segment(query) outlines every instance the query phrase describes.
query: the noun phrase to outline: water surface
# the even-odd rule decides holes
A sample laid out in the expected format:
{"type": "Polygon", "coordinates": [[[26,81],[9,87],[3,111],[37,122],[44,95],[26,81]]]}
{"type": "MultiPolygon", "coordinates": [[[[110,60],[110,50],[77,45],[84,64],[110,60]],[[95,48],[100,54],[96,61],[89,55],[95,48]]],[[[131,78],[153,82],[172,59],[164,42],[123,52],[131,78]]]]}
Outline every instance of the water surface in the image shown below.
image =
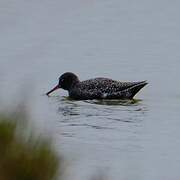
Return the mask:
{"type": "Polygon", "coordinates": [[[14,2],[10,0],[1,0],[0,5],[0,88],[0,105],[12,106],[17,105],[20,99],[27,99],[29,109],[36,124],[36,128],[54,136],[57,147],[69,162],[69,168],[68,175],[69,179],[86,179],[97,171],[102,170],[110,179],[125,180],[133,179],[152,180],[179,180],[180,152],[180,123],[179,119],[180,115],[180,90],[179,79],[180,55],[179,51],[180,47],[179,1],[131,1],[107,0],[91,1],[85,0],[37,1],[33,0],[28,2],[21,0],[14,2]],[[57,83],[58,77],[67,70],[78,74],[81,80],[99,76],[107,77],[118,80],[129,81],[148,80],[149,85],[139,92],[134,101],[72,101],[67,98],[67,92],[60,90],[56,92],[49,98],[44,94],[57,83]]]}

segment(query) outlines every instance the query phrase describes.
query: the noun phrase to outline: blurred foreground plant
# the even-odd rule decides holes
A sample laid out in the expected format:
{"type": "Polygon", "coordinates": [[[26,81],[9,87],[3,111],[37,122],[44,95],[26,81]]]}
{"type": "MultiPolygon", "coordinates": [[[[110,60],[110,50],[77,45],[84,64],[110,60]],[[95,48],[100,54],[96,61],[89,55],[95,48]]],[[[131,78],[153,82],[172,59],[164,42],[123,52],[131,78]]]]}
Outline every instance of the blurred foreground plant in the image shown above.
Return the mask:
{"type": "Polygon", "coordinates": [[[0,112],[0,180],[53,180],[58,179],[60,165],[61,161],[49,140],[44,138],[36,136],[33,131],[28,131],[27,117],[20,114],[16,115],[13,114],[9,115],[5,115],[0,112]]]}

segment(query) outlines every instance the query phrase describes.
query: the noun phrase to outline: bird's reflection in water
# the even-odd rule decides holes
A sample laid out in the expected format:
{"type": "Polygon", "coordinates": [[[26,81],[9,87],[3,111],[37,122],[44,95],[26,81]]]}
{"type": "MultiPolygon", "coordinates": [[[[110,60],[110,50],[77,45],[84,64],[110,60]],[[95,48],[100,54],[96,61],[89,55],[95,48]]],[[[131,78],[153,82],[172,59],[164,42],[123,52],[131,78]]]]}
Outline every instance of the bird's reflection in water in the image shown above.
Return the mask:
{"type": "Polygon", "coordinates": [[[58,107],[57,111],[58,113],[63,115],[64,116],[79,116],[80,114],[79,110],[79,106],[78,103],[77,103],[69,98],[67,97],[58,97],[57,99],[58,107]]]}
{"type": "Polygon", "coordinates": [[[108,100],[104,99],[102,100],[87,100],[83,102],[85,102],[93,104],[103,105],[112,106],[117,106],[115,105],[120,106],[128,106],[139,105],[137,104],[143,100],[138,99],[122,100],[115,99],[113,100],[108,100]]]}
{"type": "Polygon", "coordinates": [[[72,135],[72,132],[76,129],[84,128],[88,129],[90,128],[96,130],[105,130],[122,131],[122,128],[126,126],[141,126],[146,116],[147,108],[143,101],[138,99],[128,100],[91,100],[79,101],[73,100],[67,97],[54,96],[51,97],[53,101],[57,106],[57,112],[59,116],[59,120],[58,126],[63,126],[63,131],[68,134],[72,135]]]}
{"type": "Polygon", "coordinates": [[[73,100],[67,97],[57,97],[59,96],[53,98],[56,100],[58,106],[57,109],[58,114],[62,116],[67,120],[67,119],[72,120],[79,118],[80,119],[85,118],[96,117],[97,119],[100,118],[105,120],[106,119],[125,122],[133,122],[136,118],[137,117],[142,116],[147,110],[147,108],[142,104],[142,100],[138,99],[126,100],[91,100],[79,101],[73,100]],[[124,117],[125,113],[127,115],[124,117]]]}

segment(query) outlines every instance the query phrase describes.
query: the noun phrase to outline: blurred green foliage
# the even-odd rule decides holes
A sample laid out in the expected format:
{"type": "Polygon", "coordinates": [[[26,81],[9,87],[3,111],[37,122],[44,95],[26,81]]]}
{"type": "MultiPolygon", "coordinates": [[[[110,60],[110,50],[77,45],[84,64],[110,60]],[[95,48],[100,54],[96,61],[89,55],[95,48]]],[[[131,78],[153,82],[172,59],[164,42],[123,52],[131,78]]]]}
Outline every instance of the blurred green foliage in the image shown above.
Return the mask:
{"type": "Polygon", "coordinates": [[[36,135],[37,134],[29,130],[26,116],[16,115],[13,114],[9,115],[5,115],[1,113],[0,116],[0,180],[54,180],[58,179],[60,166],[60,159],[54,148],[49,140],[36,135]],[[26,133],[26,129],[30,133],[26,133]]]}

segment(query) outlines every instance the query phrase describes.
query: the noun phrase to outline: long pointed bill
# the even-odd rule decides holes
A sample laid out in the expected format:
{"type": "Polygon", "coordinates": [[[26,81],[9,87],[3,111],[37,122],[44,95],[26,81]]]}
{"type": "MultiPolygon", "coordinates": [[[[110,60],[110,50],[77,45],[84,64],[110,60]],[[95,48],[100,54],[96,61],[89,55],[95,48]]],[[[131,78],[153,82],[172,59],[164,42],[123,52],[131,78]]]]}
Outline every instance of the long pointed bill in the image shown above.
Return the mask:
{"type": "Polygon", "coordinates": [[[56,90],[60,88],[60,85],[58,85],[54,87],[54,88],[45,94],[48,96],[49,96],[49,94],[56,90]]]}

